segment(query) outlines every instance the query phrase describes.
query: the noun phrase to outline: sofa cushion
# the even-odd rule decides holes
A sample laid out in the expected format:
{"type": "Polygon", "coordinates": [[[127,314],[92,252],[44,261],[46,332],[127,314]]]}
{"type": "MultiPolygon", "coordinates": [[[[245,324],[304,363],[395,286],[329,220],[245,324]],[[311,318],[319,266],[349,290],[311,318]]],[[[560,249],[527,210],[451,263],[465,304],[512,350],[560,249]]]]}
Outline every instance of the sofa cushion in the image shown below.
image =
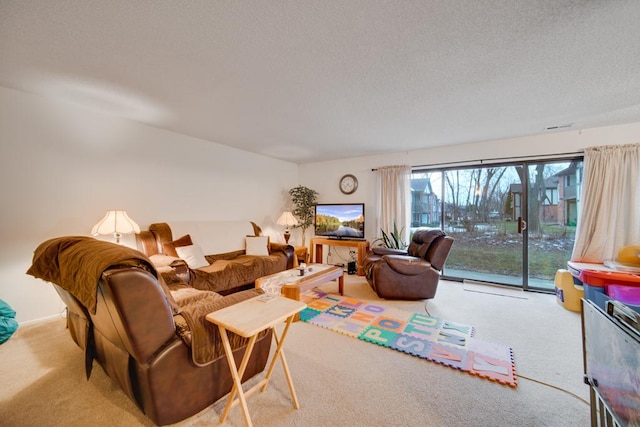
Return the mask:
{"type": "Polygon", "coordinates": [[[259,256],[268,256],[269,254],[268,245],[269,247],[269,241],[268,236],[247,236],[245,241],[246,243],[246,250],[245,248],[246,255],[259,256]]]}
{"type": "Polygon", "coordinates": [[[188,246],[193,245],[192,239],[189,234],[183,236],[178,239],[171,242],[167,242],[163,243],[163,251],[165,255],[173,256],[178,258],[178,254],[176,250],[177,247],[188,246]]]}
{"type": "Polygon", "coordinates": [[[201,248],[197,245],[189,245],[187,246],[180,246],[175,248],[180,258],[184,260],[188,265],[191,269],[195,269],[203,267],[210,265],[205,258],[204,254],[201,248]]]}

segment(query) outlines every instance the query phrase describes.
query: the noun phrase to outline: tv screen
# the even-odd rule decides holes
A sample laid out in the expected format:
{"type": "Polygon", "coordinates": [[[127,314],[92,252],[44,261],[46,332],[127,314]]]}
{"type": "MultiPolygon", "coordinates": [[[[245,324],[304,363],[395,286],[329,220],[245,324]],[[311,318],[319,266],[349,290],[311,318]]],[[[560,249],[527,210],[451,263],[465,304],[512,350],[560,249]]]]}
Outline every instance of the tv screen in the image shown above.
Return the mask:
{"type": "Polygon", "coordinates": [[[358,203],[356,204],[317,204],[315,208],[315,235],[319,236],[350,239],[363,239],[365,227],[364,203],[358,203]]]}

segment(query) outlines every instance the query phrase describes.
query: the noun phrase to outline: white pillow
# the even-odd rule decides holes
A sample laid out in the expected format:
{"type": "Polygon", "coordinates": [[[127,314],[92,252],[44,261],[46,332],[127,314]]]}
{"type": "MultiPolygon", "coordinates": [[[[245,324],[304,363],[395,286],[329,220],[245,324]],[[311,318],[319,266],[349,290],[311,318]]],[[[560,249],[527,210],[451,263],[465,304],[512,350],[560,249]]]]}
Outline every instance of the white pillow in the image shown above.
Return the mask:
{"type": "Polygon", "coordinates": [[[269,256],[268,247],[268,236],[251,236],[246,238],[246,255],[263,256],[269,256]]]}
{"type": "Polygon", "coordinates": [[[197,245],[191,245],[189,246],[184,246],[175,248],[180,258],[184,260],[188,265],[191,269],[195,269],[203,267],[210,265],[205,258],[201,248],[197,245]]]}
{"type": "Polygon", "coordinates": [[[149,257],[149,258],[153,265],[157,268],[165,267],[170,265],[175,261],[181,259],[176,257],[160,254],[155,254],[150,256],[149,257]]]}

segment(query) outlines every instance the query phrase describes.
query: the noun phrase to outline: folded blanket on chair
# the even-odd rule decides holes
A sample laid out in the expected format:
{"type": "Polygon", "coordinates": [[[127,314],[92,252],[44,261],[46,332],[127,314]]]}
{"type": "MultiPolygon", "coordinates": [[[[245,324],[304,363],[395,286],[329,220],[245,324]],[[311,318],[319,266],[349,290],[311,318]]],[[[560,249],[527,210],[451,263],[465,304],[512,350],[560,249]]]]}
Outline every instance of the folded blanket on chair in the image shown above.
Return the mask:
{"type": "Polygon", "coordinates": [[[81,302],[93,315],[96,311],[98,282],[103,272],[109,267],[116,264],[133,265],[144,268],[153,274],[157,276],[150,260],[142,253],[134,249],[84,236],[71,236],[50,239],[44,242],[37,247],[34,253],[32,266],[28,269],[27,274],[56,284],[69,292],[81,302]]]}

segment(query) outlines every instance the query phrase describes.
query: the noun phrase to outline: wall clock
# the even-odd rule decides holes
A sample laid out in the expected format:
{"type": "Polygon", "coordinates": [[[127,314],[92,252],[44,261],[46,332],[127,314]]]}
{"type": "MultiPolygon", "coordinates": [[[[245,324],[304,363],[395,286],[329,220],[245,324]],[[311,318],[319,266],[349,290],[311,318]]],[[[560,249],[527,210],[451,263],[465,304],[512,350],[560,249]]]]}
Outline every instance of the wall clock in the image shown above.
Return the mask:
{"type": "Polygon", "coordinates": [[[354,175],[350,174],[346,174],[341,178],[339,183],[339,187],[342,193],[346,194],[350,194],[354,193],[357,189],[358,185],[358,180],[354,175]]]}

